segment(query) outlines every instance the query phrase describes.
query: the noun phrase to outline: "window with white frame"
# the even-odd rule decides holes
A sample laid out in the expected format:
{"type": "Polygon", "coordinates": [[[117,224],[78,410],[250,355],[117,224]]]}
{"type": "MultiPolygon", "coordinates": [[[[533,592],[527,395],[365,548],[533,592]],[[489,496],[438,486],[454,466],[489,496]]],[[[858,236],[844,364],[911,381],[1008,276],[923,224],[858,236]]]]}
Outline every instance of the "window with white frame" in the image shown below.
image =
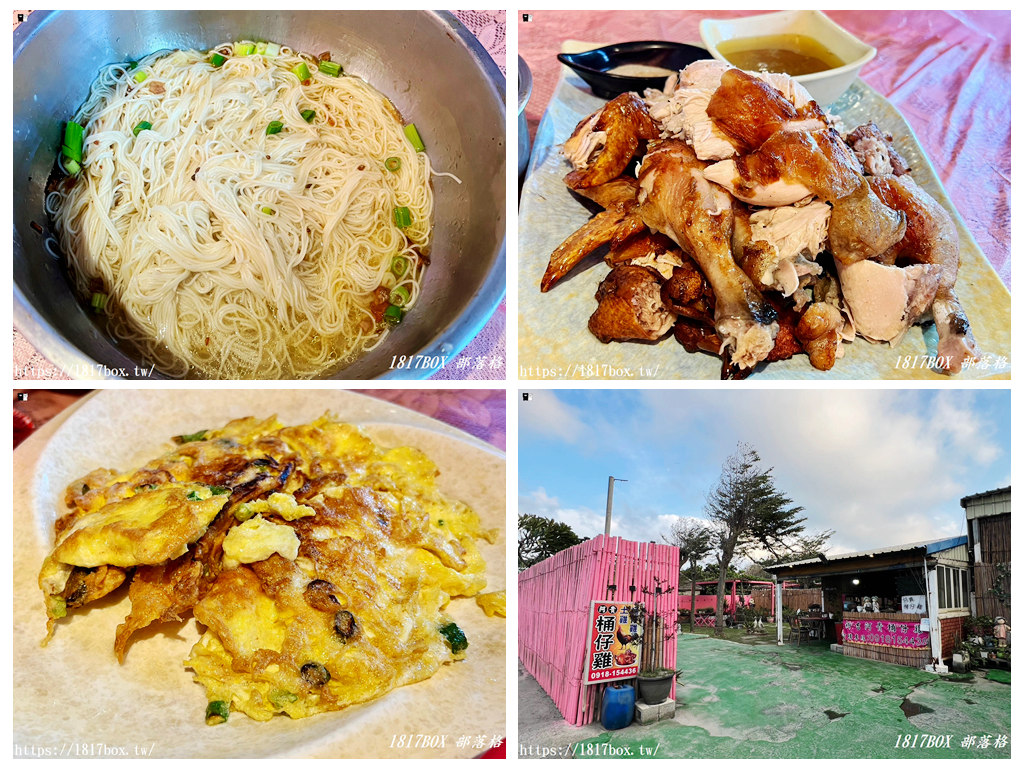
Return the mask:
{"type": "Polygon", "coordinates": [[[939,565],[937,569],[939,609],[948,609],[967,608],[969,604],[968,575],[966,569],[955,568],[939,565]]]}

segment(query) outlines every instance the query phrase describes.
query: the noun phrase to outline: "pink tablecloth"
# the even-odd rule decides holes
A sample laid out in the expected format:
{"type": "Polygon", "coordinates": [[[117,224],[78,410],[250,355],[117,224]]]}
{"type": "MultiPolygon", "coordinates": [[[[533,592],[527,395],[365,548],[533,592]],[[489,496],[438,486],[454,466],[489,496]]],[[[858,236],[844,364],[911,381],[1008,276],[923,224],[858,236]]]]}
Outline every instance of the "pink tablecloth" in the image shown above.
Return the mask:
{"type": "MultiPolygon", "coordinates": [[[[861,78],[895,105],[910,123],[967,226],[1005,285],[1010,286],[1010,13],[985,11],[828,11],[830,18],[878,50],[878,55],[861,70],[861,78]]],[[[554,90],[561,66],[555,57],[565,39],[602,43],[655,39],[699,44],[699,19],[753,15],[754,11],[697,11],[617,12],[535,11],[529,23],[518,16],[519,53],[531,68],[534,86],[526,114],[532,137],[554,90]]]]}
{"type": "MultiPolygon", "coordinates": [[[[489,321],[465,349],[431,378],[448,380],[504,380],[506,373],[506,322],[505,301],[503,300],[489,321]]],[[[506,19],[504,10],[471,11],[453,11],[459,21],[480,41],[504,74],[506,69],[506,19]]],[[[15,327],[13,334],[13,378],[17,380],[66,380],[70,378],[38,352],[15,327]]],[[[14,11],[14,28],[18,25],[21,15],[27,15],[31,11],[14,11]]]]}

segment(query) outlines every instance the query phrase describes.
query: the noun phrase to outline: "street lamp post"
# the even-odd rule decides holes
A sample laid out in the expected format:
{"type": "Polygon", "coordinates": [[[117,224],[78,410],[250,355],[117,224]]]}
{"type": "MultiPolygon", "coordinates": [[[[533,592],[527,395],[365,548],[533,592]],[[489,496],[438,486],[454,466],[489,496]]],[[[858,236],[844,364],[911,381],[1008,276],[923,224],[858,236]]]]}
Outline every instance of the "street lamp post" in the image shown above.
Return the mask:
{"type": "Polygon", "coordinates": [[[604,535],[610,537],[612,512],[613,494],[614,482],[628,482],[628,480],[616,478],[609,476],[608,481],[605,528],[604,535]]]}

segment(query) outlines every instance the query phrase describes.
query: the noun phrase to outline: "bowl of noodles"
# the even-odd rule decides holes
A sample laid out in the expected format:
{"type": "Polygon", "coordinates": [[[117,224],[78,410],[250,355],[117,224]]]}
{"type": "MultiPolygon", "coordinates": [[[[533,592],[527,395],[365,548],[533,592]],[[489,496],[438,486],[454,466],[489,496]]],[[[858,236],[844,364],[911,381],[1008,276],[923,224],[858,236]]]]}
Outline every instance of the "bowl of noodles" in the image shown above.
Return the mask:
{"type": "Polygon", "coordinates": [[[40,352],[74,378],[354,379],[428,376],[450,360],[479,332],[503,297],[505,284],[504,79],[485,51],[453,16],[442,12],[189,11],[35,12],[14,33],[14,228],[15,324],[40,352]]]}

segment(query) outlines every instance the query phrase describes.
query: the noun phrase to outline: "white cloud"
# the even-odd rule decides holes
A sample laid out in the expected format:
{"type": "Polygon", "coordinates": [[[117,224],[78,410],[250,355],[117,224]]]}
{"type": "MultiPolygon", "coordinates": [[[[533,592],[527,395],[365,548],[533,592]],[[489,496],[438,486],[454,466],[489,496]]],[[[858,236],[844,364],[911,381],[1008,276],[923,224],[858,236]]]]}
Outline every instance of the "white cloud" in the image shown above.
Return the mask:
{"type": "Polygon", "coordinates": [[[584,434],[587,428],[579,409],[559,399],[553,391],[539,390],[530,390],[531,400],[519,402],[519,431],[532,431],[537,434],[555,436],[574,443],[584,434]]]}

